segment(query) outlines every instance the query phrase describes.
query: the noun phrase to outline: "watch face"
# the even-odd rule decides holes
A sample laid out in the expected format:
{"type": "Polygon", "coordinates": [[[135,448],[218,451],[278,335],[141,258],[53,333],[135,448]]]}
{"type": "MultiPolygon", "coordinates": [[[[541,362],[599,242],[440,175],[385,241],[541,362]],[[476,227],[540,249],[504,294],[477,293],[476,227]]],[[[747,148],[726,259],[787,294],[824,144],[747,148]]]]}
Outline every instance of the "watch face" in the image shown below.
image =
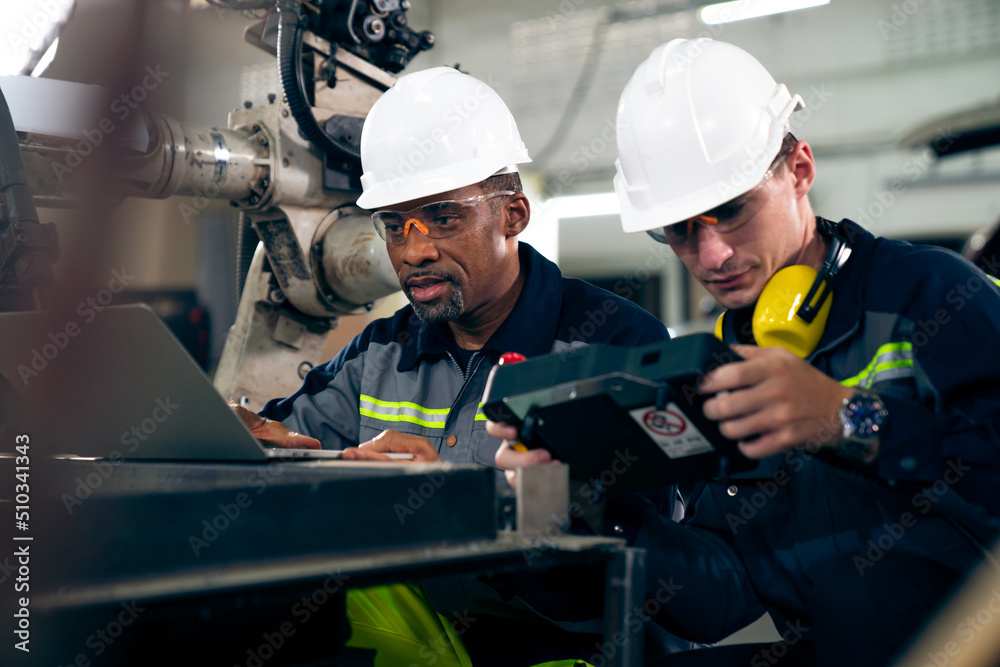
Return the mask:
{"type": "Polygon", "coordinates": [[[865,397],[855,397],[845,407],[845,417],[851,427],[854,437],[863,439],[876,437],[883,424],[885,417],[885,411],[880,402],[874,399],[865,397]]]}

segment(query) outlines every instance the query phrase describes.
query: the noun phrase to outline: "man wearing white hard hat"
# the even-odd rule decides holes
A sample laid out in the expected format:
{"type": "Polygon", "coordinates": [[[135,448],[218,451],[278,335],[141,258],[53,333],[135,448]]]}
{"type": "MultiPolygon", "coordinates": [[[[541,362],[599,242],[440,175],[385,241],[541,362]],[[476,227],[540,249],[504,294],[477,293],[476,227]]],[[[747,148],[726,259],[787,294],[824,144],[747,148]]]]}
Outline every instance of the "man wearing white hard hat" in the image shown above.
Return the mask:
{"type": "MultiPolygon", "coordinates": [[[[512,116],[497,93],[481,81],[451,68],[439,67],[402,76],[373,106],[363,126],[361,145],[363,191],[357,205],[371,210],[375,228],[383,239],[409,305],[388,318],[373,322],[331,361],[310,371],[297,394],[269,402],[250,425],[256,436],[284,446],[319,446],[345,450],[345,459],[388,460],[382,452],[412,452],[417,461],[439,460],[495,466],[494,455],[501,442],[488,434],[480,402],[490,370],[506,352],[531,357],[590,343],[632,346],[662,341],[669,337],[661,322],[627,300],[578,280],[563,278],[557,267],[517,237],[530,221],[530,204],[522,189],[516,165],[531,162],[512,116]]],[[[400,610],[401,588],[377,589],[365,600],[350,595],[348,609],[355,632],[353,646],[369,646],[357,637],[365,620],[390,621],[389,634],[412,635],[406,620],[385,611],[400,610]]],[[[377,666],[416,663],[416,648],[437,647],[446,634],[437,632],[417,638],[394,653],[382,643],[377,666]]],[[[534,634],[523,623],[517,637],[485,636],[484,643],[505,640],[505,650],[474,656],[477,664],[505,664],[521,638],[534,634]]],[[[558,647],[527,647],[521,658],[565,657],[558,647]]],[[[496,612],[516,603],[519,595],[502,596],[483,586],[496,612]]],[[[477,613],[477,624],[464,629],[463,642],[485,632],[490,623],[477,613]]],[[[570,635],[549,624],[537,633],[545,643],[570,635]]],[[[415,510],[397,503],[397,516],[403,522],[415,510]]],[[[436,664],[458,664],[442,652],[434,651],[436,664]]],[[[512,493],[498,469],[498,492],[512,493]]],[[[673,507],[673,490],[664,490],[666,507],[673,507]]],[[[461,645],[452,633],[447,633],[451,643],[461,645]]],[[[410,611],[421,601],[410,598],[410,611]]],[[[387,502],[373,497],[365,502],[387,502]]]]}
{"type": "MultiPolygon", "coordinates": [[[[621,95],[617,120],[619,156],[615,180],[625,232],[643,232],[670,245],[692,275],[727,309],[715,332],[743,358],[709,373],[699,388],[711,397],[703,410],[748,458],[761,459],[756,471],[698,483],[688,499],[683,523],[665,522],[652,506],[632,498],[610,509],[605,520],[623,528],[630,544],[646,548],[650,582],[669,574],[682,587],[656,620],[680,636],[703,642],[718,641],[769,611],[785,641],[775,650],[709,649],[690,664],[768,664],[790,652],[801,663],[886,665],[1000,534],[1000,357],[994,350],[1000,327],[1000,289],[984,274],[950,251],[877,238],[849,219],[836,223],[815,216],[808,195],[817,173],[811,148],[790,133],[790,117],[804,105],[745,51],[720,41],[679,39],[660,46],[637,69],[621,95]]],[[[534,452],[518,453],[503,445],[496,459],[506,469],[533,462],[534,452]]],[[[490,424],[491,434],[507,438],[516,435],[508,428],[490,424]]]]}
{"type": "Polygon", "coordinates": [[[373,322],[331,361],[312,370],[296,395],[268,402],[260,414],[294,431],[319,439],[325,448],[365,446],[348,452],[350,457],[379,459],[381,451],[414,451],[419,458],[492,465],[499,442],[485,433],[485,418],[479,405],[489,371],[505,352],[530,357],[593,342],[634,346],[669,338],[662,323],[627,300],[578,280],[563,278],[556,266],[518,238],[530,220],[530,204],[522,189],[516,165],[531,162],[513,118],[501,98],[486,83],[451,68],[439,67],[405,75],[374,104],[363,126],[361,145],[363,192],[357,204],[369,210],[410,304],[391,317],[373,322]]]}

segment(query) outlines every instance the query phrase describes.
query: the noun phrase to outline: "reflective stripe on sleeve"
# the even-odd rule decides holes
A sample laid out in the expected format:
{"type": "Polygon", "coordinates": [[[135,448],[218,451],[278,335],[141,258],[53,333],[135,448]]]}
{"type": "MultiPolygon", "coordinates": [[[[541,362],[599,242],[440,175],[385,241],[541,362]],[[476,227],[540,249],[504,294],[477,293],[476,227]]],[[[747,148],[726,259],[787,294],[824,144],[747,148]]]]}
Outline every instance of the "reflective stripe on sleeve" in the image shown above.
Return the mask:
{"type": "Polygon", "coordinates": [[[402,401],[398,402],[381,400],[367,395],[360,395],[360,403],[359,410],[360,414],[374,419],[391,422],[408,422],[431,428],[444,428],[450,411],[449,408],[438,409],[425,407],[415,403],[402,401]]]}
{"type": "Polygon", "coordinates": [[[913,362],[914,356],[911,342],[903,341],[885,344],[878,349],[875,356],[867,366],[855,376],[840,381],[843,386],[861,386],[868,389],[879,382],[913,375],[913,362]]]}

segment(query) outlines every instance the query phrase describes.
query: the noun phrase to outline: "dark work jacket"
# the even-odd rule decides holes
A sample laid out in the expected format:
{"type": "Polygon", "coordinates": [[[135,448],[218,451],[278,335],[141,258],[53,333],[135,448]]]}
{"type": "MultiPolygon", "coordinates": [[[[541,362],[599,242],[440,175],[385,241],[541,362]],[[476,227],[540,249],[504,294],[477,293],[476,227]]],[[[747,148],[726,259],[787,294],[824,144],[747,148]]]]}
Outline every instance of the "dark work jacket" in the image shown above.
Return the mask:
{"type": "Polygon", "coordinates": [[[995,351],[1000,334],[1000,290],[988,276],[951,251],[874,237],[852,221],[841,222],[841,232],[852,246],[852,253],[835,282],[831,313],[819,345],[807,361],[844,385],[866,387],[880,396],[889,412],[876,459],[868,465],[853,464],[824,449],[814,455],[795,450],[763,460],[756,471],[698,484],[688,500],[683,523],[666,522],[654,508],[632,497],[612,508],[606,520],[624,527],[630,543],[648,549],[649,582],[671,577],[683,586],[660,619],[667,628],[696,641],[717,641],[769,611],[781,628],[783,620],[808,622],[813,575],[832,559],[851,558],[861,576],[877,566],[887,547],[925,558],[961,573],[973,565],[1000,532],[1000,355],[995,351]]]}
{"type": "MultiPolygon", "coordinates": [[[[557,267],[524,242],[519,245],[520,264],[527,278],[512,312],[463,370],[453,357],[454,339],[447,324],[424,324],[408,305],[389,317],[371,323],[329,362],[310,371],[299,391],[290,397],[267,402],[260,414],[320,440],[325,449],[339,449],[372,439],[386,429],[427,437],[447,463],[475,463],[495,468],[494,455],[501,441],[488,435],[481,402],[489,372],[504,352],[519,352],[530,358],[591,343],[634,346],[666,340],[670,336],[661,322],[626,299],[576,279],[564,278],[557,267]],[[448,447],[449,436],[456,437],[448,447]]],[[[508,486],[500,474],[500,488],[508,486]]]]}
{"type": "MultiPolygon", "coordinates": [[[[299,391],[287,398],[269,401],[259,414],[283,422],[288,428],[320,439],[324,448],[337,449],[367,441],[388,428],[427,437],[447,463],[474,463],[495,468],[494,455],[501,442],[486,433],[481,401],[489,372],[503,352],[520,352],[529,358],[594,343],[633,347],[669,339],[669,333],[660,321],[628,300],[579,280],[562,277],[558,267],[525,243],[519,244],[519,258],[527,279],[512,311],[482,349],[474,354],[464,372],[453,356],[454,340],[446,324],[424,324],[408,305],[390,317],[372,322],[331,361],[310,371],[299,391]]],[[[526,586],[526,579],[515,576],[504,581],[511,590],[504,592],[471,576],[460,583],[425,583],[426,592],[440,613],[469,611],[545,624],[547,616],[526,586]]],[[[676,494],[672,487],[653,495],[667,518],[674,512],[676,494]]],[[[544,641],[536,644],[532,634],[526,641],[525,653],[540,658],[544,644],[553,640],[553,630],[539,629],[544,641]]],[[[497,470],[497,486],[499,493],[512,493],[501,471],[497,470]]],[[[570,630],[582,629],[576,622],[549,619],[570,630]]],[[[489,624],[481,620],[476,631],[489,624]]],[[[589,618],[584,626],[594,625],[589,618]]]]}

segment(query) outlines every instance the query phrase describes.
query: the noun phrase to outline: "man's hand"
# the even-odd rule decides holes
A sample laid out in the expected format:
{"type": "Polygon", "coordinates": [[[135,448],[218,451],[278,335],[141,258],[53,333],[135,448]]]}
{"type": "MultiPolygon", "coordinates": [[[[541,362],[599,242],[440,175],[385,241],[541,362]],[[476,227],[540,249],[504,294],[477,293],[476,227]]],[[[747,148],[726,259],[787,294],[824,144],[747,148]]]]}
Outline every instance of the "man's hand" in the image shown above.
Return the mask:
{"type": "Polygon", "coordinates": [[[344,449],[343,460],[367,461],[408,462],[419,462],[423,463],[440,462],[441,458],[428,439],[417,435],[401,433],[393,430],[386,430],[371,440],[361,444],[357,447],[344,449]],[[392,459],[382,452],[405,453],[412,453],[415,457],[411,460],[392,459]]]}
{"type": "Polygon", "coordinates": [[[720,432],[727,437],[739,441],[740,450],[749,458],[763,458],[806,444],[837,448],[841,443],[841,426],[836,414],[844,399],[853,395],[853,390],[840,384],[783,348],[774,347],[764,348],[739,345],[732,348],[746,360],[724,365],[714,370],[701,383],[700,390],[709,394],[726,391],[730,393],[709,399],[704,405],[705,416],[720,423],[720,432]],[[751,441],[746,440],[756,435],[760,437],[751,441]]]}
{"type": "Polygon", "coordinates": [[[266,419],[230,401],[229,406],[259,441],[266,446],[286,448],[311,449],[322,449],[319,440],[292,431],[279,422],[266,419]]]}
{"type": "Polygon", "coordinates": [[[486,431],[492,436],[504,440],[495,455],[495,461],[497,466],[505,471],[505,476],[509,484],[516,489],[516,468],[551,463],[560,463],[556,460],[552,460],[551,455],[547,450],[537,449],[521,452],[514,450],[510,443],[517,440],[518,435],[515,427],[505,424],[487,421],[486,431]]]}

